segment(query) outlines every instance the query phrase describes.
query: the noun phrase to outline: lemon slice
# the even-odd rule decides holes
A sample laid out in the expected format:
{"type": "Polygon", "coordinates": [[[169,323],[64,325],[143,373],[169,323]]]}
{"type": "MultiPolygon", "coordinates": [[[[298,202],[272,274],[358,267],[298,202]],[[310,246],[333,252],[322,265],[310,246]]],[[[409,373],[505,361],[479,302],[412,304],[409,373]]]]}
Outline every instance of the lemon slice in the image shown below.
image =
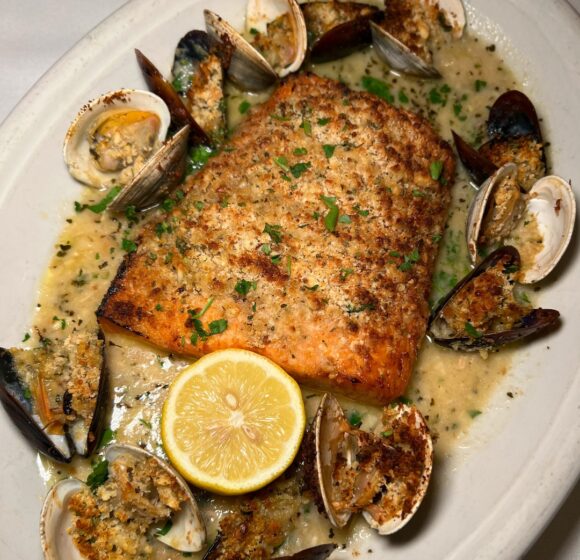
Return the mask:
{"type": "Polygon", "coordinates": [[[261,488],[279,476],[292,462],[299,448],[305,427],[305,410],[299,386],[287,373],[267,358],[246,350],[230,349],[213,352],[205,356],[181,372],[171,385],[163,407],[161,432],[164,448],[172,463],[185,478],[195,485],[222,494],[240,494],[261,488]]]}

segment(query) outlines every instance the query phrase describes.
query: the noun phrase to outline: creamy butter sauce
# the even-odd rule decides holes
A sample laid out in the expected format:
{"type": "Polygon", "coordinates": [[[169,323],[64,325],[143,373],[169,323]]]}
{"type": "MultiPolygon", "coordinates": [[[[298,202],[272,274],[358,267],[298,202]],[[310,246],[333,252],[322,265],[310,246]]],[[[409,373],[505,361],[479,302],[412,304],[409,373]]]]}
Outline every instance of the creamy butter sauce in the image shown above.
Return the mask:
{"type": "MultiPolygon", "coordinates": [[[[310,67],[313,72],[340,80],[354,89],[362,89],[361,77],[372,76],[385,82],[388,99],[394,104],[421,114],[429,120],[446,140],[451,140],[451,128],[476,145],[482,140],[489,107],[502,91],[521,87],[490,45],[478,38],[467,35],[457,43],[444,42],[436,51],[434,61],[444,76],[442,80],[424,81],[390,74],[370,48],[342,60],[310,67]]],[[[97,214],[86,208],[76,212],[68,219],[41,287],[39,301],[29,344],[35,345],[41,336],[57,342],[75,328],[96,328],[95,312],[139,228],[135,220],[113,217],[105,212],[97,214]]],[[[510,350],[487,356],[454,352],[425,341],[407,395],[422,411],[436,437],[436,452],[443,456],[453,453],[453,447],[473,422],[485,417],[487,400],[501,378],[508,373],[512,355],[510,350]]],[[[191,362],[165,353],[127,335],[116,333],[108,336],[106,354],[111,377],[112,407],[107,438],[142,446],[164,457],[159,428],[165,391],[178,371],[191,362]]],[[[470,270],[464,236],[467,209],[474,193],[463,170],[458,169],[457,181],[453,187],[453,201],[435,273],[431,299],[433,304],[470,270]]],[[[305,504],[296,529],[280,549],[280,555],[333,539],[340,543],[351,543],[353,550],[366,549],[364,542],[371,530],[359,519],[346,531],[333,530],[312,504],[305,504]]],[[[209,543],[214,538],[220,520],[238,501],[198,492],[199,503],[208,526],[209,543]]],[[[90,461],[76,458],[70,466],[54,465],[44,458],[41,467],[43,478],[48,481],[70,475],[84,480],[91,469],[90,461]]],[[[243,117],[242,102],[256,103],[264,100],[269,94],[253,95],[244,94],[229,85],[227,90],[229,122],[232,129],[243,117]]],[[[342,399],[347,415],[359,415],[363,428],[372,428],[380,419],[380,409],[342,399]]],[[[79,209],[99,201],[105,193],[79,187],[79,209]]],[[[304,387],[303,391],[309,418],[313,416],[321,394],[304,387]]],[[[158,558],[181,558],[181,554],[160,547],[158,558]]],[[[145,220],[163,215],[163,209],[156,209],[145,220]]]]}

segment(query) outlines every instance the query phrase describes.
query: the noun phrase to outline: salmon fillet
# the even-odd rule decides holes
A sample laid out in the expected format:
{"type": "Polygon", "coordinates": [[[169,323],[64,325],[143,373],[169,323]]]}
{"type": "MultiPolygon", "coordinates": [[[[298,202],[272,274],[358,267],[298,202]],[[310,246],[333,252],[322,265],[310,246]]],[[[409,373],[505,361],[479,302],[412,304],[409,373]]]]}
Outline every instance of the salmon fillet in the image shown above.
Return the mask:
{"type": "Polygon", "coordinates": [[[103,328],[121,327],[167,350],[196,357],[218,349],[234,347],[251,350],[271,358],[303,384],[335,391],[365,402],[383,404],[404,393],[426,328],[431,277],[447,214],[455,168],[452,150],[421,117],[393,107],[371,94],[351,91],[337,82],[308,74],[285,81],[265,104],[251,111],[222,152],[186,182],[184,200],[161,222],[147,226],[138,239],[138,250],[127,255],[97,313],[103,328]]]}

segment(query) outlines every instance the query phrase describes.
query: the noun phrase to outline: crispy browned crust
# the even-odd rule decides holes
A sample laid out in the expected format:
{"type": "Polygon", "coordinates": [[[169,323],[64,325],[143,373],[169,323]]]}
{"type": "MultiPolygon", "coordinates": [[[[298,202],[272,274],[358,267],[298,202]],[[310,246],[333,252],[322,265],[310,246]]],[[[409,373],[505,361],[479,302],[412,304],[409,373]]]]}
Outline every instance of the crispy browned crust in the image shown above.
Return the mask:
{"type": "Polygon", "coordinates": [[[203,170],[188,181],[185,200],[166,218],[164,227],[151,225],[140,235],[138,251],[127,257],[97,313],[102,325],[123,327],[170,351],[197,356],[222,348],[237,347],[256,351],[274,360],[301,382],[340,392],[364,401],[384,403],[404,393],[425,331],[432,271],[448,208],[455,166],[452,150],[421,117],[392,107],[371,94],[350,91],[339,83],[308,74],[288,79],[263,106],[253,111],[221,154],[211,160],[203,170]],[[188,311],[202,308],[211,297],[214,302],[200,320],[206,332],[212,320],[227,319],[226,332],[190,342],[195,326],[188,311]],[[349,216],[350,223],[338,222],[333,233],[324,226],[327,209],[320,195],[335,197],[341,216],[349,216]],[[240,279],[256,282],[245,298],[234,290],[240,279]],[[266,224],[280,225],[281,241],[277,244],[264,230],[266,224]],[[440,180],[432,179],[429,166],[436,161],[444,163],[440,180]],[[322,145],[336,146],[331,158],[326,156],[322,145]],[[297,163],[311,163],[300,175],[297,163]],[[294,155],[296,148],[306,148],[307,154],[294,155]],[[265,243],[272,249],[268,256],[262,249],[265,243]]]}

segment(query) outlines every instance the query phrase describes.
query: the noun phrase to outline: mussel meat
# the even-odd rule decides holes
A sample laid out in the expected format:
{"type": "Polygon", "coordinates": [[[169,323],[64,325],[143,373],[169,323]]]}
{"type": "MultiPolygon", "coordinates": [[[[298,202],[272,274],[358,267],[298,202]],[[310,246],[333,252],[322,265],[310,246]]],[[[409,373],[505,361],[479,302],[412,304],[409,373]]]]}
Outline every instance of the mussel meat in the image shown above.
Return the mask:
{"type": "Polygon", "coordinates": [[[518,179],[518,167],[514,164],[508,163],[495,172],[479,189],[470,207],[466,231],[468,252],[473,263],[477,262],[480,254],[491,247],[506,243],[514,246],[519,250],[522,262],[518,280],[526,284],[536,282],[546,277],[555,267],[563,255],[571,239],[575,223],[576,204],[573,192],[569,184],[558,176],[547,176],[537,181],[528,193],[522,192],[518,179]]]}
{"type": "Polygon", "coordinates": [[[191,116],[208,135],[218,143],[225,137],[226,128],[225,101],[224,96],[224,76],[221,58],[216,51],[215,44],[204,31],[195,30],[189,32],[181,38],[176,48],[172,70],[173,86],[180,95],[191,116]]]}
{"type": "Polygon", "coordinates": [[[367,432],[350,426],[337,400],[330,394],[324,394],[315,419],[315,437],[317,488],[330,521],[334,526],[343,527],[354,513],[361,512],[368,523],[381,534],[392,534],[407,524],[418,508],[426,492],[432,470],[433,450],[431,438],[424,419],[415,407],[403,404],[395,404],[384,409],[381,425],[373,432],[367,432]]]}
{"type": "Polygon", "coordinates": [[[517,299],[514,290],[517,276],[520,269],[520,255],[514,247],[506,246],[498,249],[488,256],[449,293],[433,311],[430,317],[428,333],[433,341],[456,350],[473,351],[494,349],[529,336],[556,324],[560,315],[558,311],[547,309],[533,309],[529,303],[517,299]]]}
{"type": "Polygon", "coordinates": [[[76,479],[65,479],[55,485],[46,497],[41,515],[40,529],[42,546],[46,560],[81,560],[88,557],[93,558],[121,559],[139,551],[144,557],[150,557],[153,550],[151,538],[155,538],[171,548],[184,552],[195,552],[202,549],[206,536],[205,527],[195,500],[185,481],[166,463],[154,455],[138,447],[113,444],[105,450],[103,463],[107,471],[100,481],[90,481],[91,487],[76,479]]]}
{"type": "Polygon", "coordinates": [[[23,349],[0,349],[0,399],[12,420],[25,437],[41,452],[57,461],[68,462],[75,453],[86,457],[92,453],[99,439],[103,426],[104,409],[107,393],[107,379],[104,361],[104,342],[101,335],[75,332],[61,342],[55,341],[42,347],[29,350],[23,349]]]}
{"type": "Polygon", "coordinates": [[[501,95],[491,107],[487,123],[488,141],[477,149],[473,148],[453,131],[453,136],[460,159],[471,176],[476,186],[480,185],[500,167],[508,163],[513,163],[518,166],[517,181],[526,192],[541,178],[545,175],[547,168],[545,151],[538,117],[532,102],[522,92],[511,90],[501,95]]]}

